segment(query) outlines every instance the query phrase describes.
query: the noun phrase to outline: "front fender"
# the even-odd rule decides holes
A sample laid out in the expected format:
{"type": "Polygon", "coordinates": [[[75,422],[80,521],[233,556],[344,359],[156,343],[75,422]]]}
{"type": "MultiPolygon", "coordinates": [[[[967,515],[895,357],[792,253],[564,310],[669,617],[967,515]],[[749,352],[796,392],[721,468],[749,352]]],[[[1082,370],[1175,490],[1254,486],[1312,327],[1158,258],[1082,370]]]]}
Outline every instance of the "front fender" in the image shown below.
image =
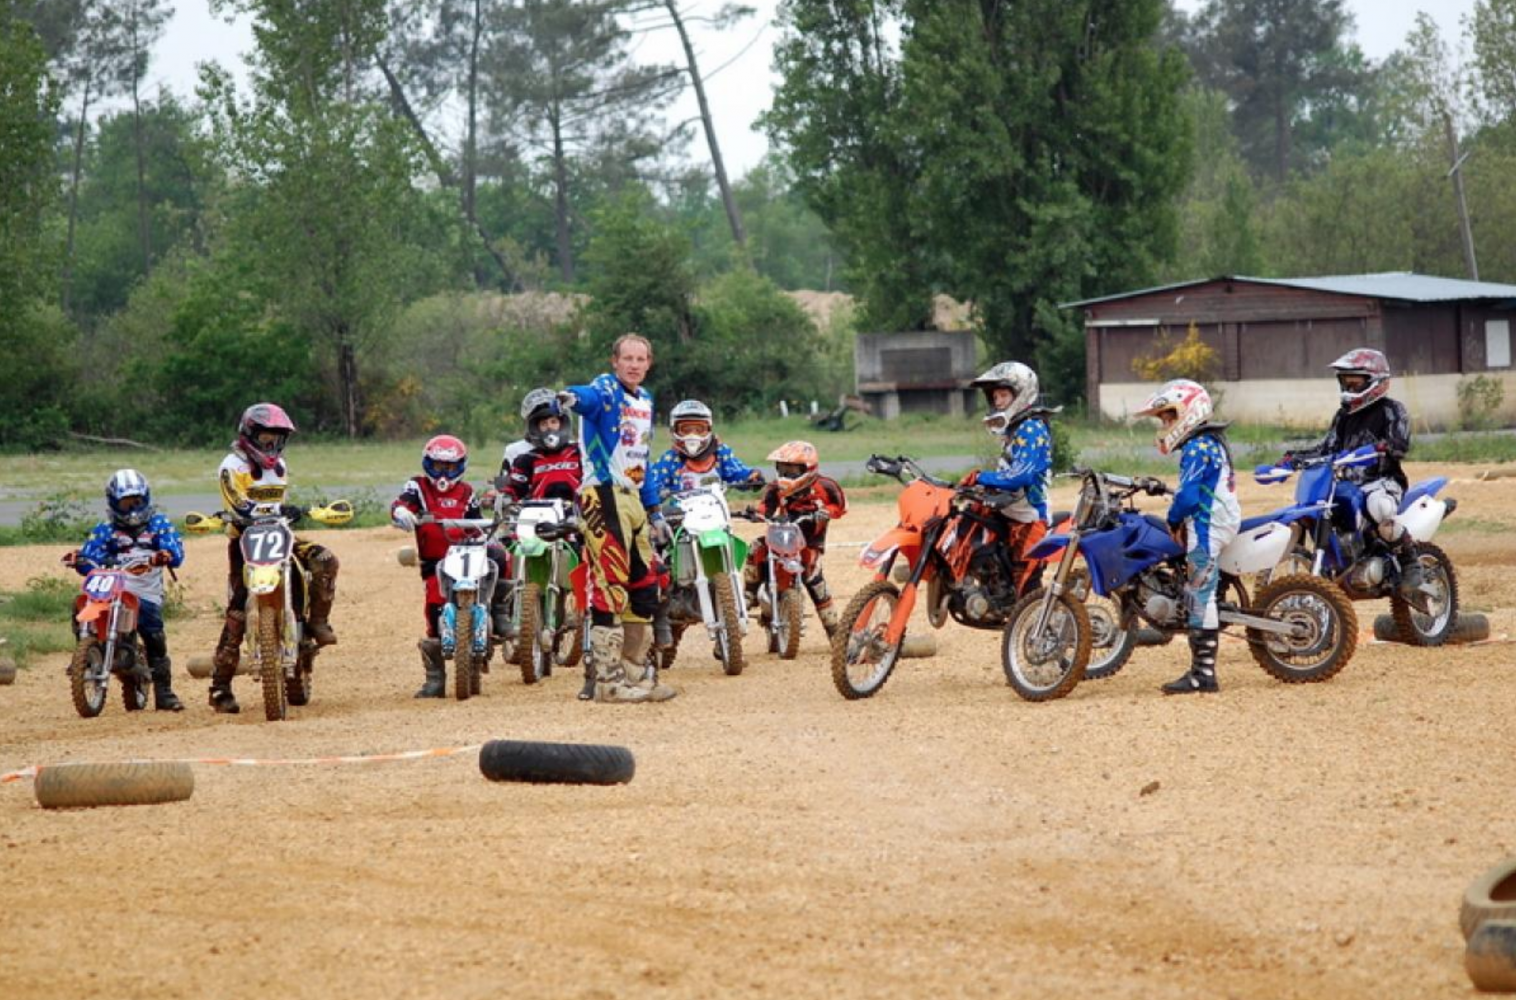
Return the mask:
{"type": "Polygon", "coordinates": [[[860,557],[860,565],[877,570],[883,567],[898,550],[904,551],[908,560],[913,560],[914,552],[920,548],[922,538],[919,531],[898,526],[887,531],[872,541],[863,551],[860,557]]]}
{"type": "Polygon", "coordinates": [[[263,596],[274,593],[282,584],[283,574],[283,567],[278,565],[264,566],[250,566],[245,566],[245,579],[248,590],[252,595],[263,596]]]}

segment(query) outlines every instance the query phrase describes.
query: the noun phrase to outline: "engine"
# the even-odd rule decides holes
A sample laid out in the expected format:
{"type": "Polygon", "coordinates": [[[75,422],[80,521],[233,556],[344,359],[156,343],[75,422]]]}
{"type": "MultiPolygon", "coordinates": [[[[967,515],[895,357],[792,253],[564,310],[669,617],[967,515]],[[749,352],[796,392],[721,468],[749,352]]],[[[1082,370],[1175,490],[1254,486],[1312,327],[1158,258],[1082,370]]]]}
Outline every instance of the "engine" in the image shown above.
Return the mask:
{"type": "Polygon", "coordinates": [[[1167,627],[1180,624],[1185,612],[1185,604],[1182,579],[1167,566],[1160,565],[1142,574],[1137,581],[1137,604],[1143,617],[1156,626],[1167,627]]]}
{"type": "Polygon", "coordinates": [[[973,627],[996,628],[1002,627],[1017,597],[1011,586],[1010,578],[995,553],[988,547],[974,556],[967,574],[956,591],[949,599],[948,607],[954,618],[962,624],[973,627]]]}

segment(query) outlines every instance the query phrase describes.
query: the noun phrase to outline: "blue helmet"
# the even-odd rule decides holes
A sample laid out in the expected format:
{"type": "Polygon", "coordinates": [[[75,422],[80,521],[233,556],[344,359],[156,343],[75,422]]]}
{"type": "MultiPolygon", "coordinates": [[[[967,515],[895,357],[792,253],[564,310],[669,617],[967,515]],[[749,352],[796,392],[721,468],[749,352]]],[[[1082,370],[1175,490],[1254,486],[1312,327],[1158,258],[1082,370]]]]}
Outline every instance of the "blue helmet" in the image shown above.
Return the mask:
{"type": "Polygon", "coordinates": [[[133,469],[120,469],[113,474],[106,486],[106,497],[113,524],[123,528],[139,528],[147,524],[154,514],[149,483],[141,473],[133,469]],[[128,502],[133,498],[138,498],[136,503],[128,502]]]}

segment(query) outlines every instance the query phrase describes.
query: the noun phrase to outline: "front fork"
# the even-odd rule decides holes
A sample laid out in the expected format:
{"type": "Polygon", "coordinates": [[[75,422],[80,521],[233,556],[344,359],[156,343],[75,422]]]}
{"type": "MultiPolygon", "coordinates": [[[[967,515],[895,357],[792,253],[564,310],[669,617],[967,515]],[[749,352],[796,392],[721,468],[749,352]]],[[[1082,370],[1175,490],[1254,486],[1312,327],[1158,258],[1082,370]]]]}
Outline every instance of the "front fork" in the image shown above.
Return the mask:
{"type": "Polygon", "coordinates": [[[1070,540],[1056,569],[1052,580],[1046,587],[1032,635],[1040,636],[1045,632],[1051,619],[1053,604],[1066,590],[1067,581],[1078,553],[1080,533],[1076,527],[1070,534],[1070,540]]]}

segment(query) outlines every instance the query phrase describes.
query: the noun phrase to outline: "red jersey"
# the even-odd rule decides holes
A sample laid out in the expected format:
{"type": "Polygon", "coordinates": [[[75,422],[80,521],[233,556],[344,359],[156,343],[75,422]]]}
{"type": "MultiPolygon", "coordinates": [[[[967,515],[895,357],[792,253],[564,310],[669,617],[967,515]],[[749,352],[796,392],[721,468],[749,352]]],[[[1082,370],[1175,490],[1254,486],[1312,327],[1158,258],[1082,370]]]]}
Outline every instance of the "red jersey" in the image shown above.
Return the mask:
{"type": "MultiPolygon", "coordinates": [[[[481,518],[481,509],[472,484],[460,480],[445,492],[438,490],[427,476],[415,476],[404,485],[400,495],[392,504],[391,511],[403,505],[417,515],[429,514],[438,519],[481,518]]],[[[446,531],[442,526],[434,524],[421,524],[415,530],[418,559],[426,576],[427,564],[435,563],[445,555],[450,544],[446,531]]]]}
{"type": "Polygon", "coordinates": [[[830,517],[826,520],[805,522],[801,527],[808,548],[819,550],[824,549],[827,527],[831,520],[844,516],[847,512],[846,497],[839,483],[828,477],[818,475],[809,487],[786,498],[781,498],[779,485],[773,482],[766,487],[760,501],[760,509],[767,516],[773,516],[781,510],[794,517],[812,513],[824,509],[830,517]]]}
{"type": "Polygon", "coordinates": [[[569,443],[555,452],[544,452],[533,450],[522,453],[513,460],[505,491],[516,501],[550,499],[561,499],[571,503],[575,502],[583,477],[583,465],[578,444],[569,443]]]}

